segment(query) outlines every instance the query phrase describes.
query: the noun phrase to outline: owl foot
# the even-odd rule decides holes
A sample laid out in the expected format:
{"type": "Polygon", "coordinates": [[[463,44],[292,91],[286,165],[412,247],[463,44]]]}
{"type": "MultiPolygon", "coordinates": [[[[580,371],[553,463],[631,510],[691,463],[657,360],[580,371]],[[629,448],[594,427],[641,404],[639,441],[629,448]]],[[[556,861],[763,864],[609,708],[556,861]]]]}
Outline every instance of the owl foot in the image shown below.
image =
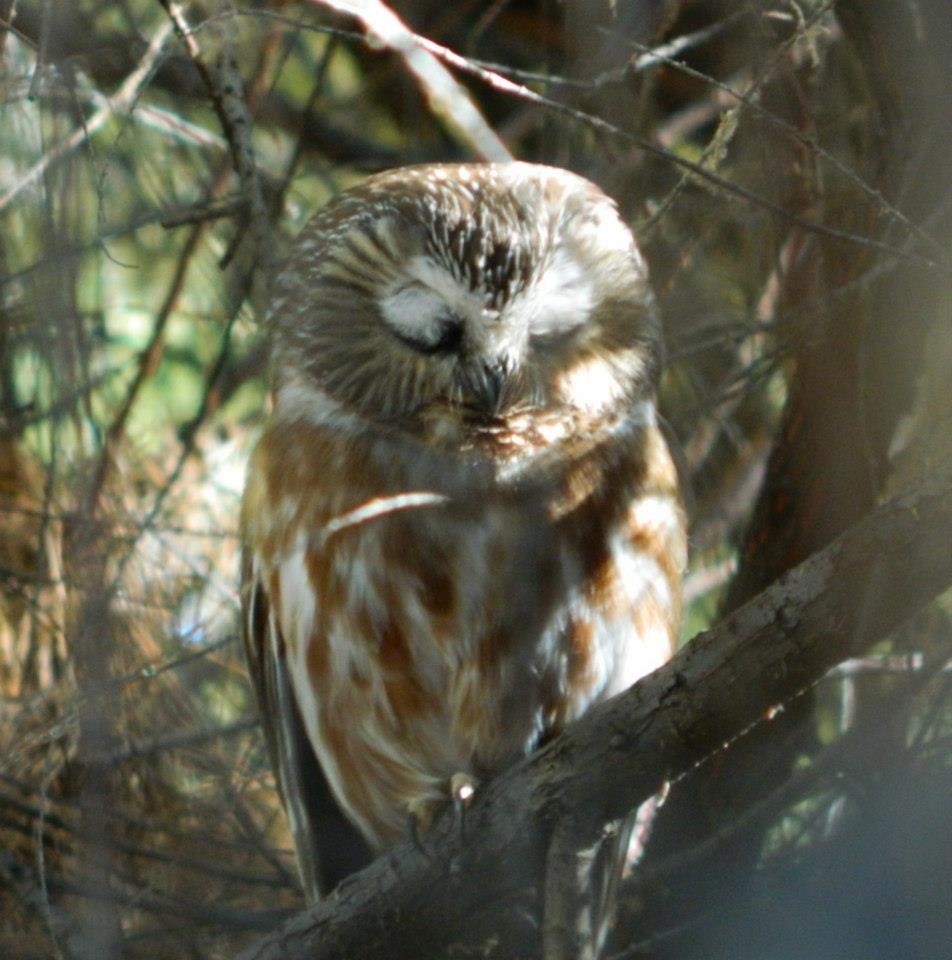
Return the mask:
{"type": "Polygon", "coordinates": [[[474,779],[468,774],[464,772],[456,772],[450,779],[450,794],[459,831],[461,840],[465,840],[465,814],[475,794],[476,784],[474,779]]]}
{"type": "MultiPolygon", "coordinates": [[[[445,809],[445,800],[417,799],[407,806],[407,828],[410,841],[414,848],[428,859],[432,859],[421,841],[421,834],[427,831],[433,823],[436,815],[445,809]]],[[[475,794],[476,781],[469,773],[457,772],[451,776],[447,785],[447,790],[454,812],[454,817],[461,839],[465,839],[465,812],[475,794]]]]}
{"type": "Polygon", "coordinates": [[[470,804],[475,793],[476,786],[476,782],[469,773],[461,772],[456,772],[450,779],[450,793],[455,807],[464,807],[470,804]]]}

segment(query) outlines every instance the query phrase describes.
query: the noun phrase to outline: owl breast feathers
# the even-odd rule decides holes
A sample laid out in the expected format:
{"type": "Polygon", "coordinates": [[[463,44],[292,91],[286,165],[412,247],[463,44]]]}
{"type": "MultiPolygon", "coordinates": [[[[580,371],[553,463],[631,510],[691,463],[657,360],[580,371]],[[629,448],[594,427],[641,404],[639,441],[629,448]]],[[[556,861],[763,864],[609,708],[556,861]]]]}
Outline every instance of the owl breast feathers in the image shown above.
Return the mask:
{"type": "Polygon", "coordinates": [[[642,258],[610,200],[590,182],[558,169],[515,163],[503,165],[427,166],[386,172],[335,198],[307,225],[277,283],[271,310],[275,409],[251,460],[242,512],[245,643],[265,728],[308,891],[314,897],[357,864],[348,829],[376,852],[407,836],[409,815],[423,821],[450,796],[449,781],[461,772],[477,783],[526,754],[597,702],[625,688],[670,657],[677,630],[685,537],[676,472],[656,422],[654,392],[660,364],[660,329],[642,258]]]}

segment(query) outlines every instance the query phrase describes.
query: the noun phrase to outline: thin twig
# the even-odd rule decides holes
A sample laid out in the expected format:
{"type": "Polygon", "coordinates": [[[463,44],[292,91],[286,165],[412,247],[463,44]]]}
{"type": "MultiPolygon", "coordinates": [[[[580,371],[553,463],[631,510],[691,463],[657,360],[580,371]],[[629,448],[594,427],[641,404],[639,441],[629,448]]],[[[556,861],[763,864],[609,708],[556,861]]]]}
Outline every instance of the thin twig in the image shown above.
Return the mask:
{"type": "Polygon", "coordinates": [[[172,25],[165,23],[157,30],[137,66],[105,104],[78,129],[63,141],[49,150],[5,193],[0,196],[0,214],[4,211],[21,192],[38,181],[58,162],[73,152],[107,124],[111,117],[123,114],[131,109],[150,79],[162,56],[166,42],[172,33],[172,25]]]}

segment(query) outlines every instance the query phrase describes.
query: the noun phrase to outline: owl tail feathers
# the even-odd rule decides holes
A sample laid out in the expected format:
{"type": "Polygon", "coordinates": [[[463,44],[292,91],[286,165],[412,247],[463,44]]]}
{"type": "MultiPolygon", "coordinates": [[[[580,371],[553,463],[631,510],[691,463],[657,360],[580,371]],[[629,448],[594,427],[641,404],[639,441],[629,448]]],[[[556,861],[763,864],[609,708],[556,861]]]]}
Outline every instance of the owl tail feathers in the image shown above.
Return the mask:
{"type": "Polygon", "coordinates": [[[632,835],[636,822],[636,814],[632,813],[618,822],[591,848],[578,852],[571,839],[572,823],[570,818],[560,822],[553,832],[547,855],[543,928],[543,960],[599,960],[614,926],[618,892],[632,835]]]}

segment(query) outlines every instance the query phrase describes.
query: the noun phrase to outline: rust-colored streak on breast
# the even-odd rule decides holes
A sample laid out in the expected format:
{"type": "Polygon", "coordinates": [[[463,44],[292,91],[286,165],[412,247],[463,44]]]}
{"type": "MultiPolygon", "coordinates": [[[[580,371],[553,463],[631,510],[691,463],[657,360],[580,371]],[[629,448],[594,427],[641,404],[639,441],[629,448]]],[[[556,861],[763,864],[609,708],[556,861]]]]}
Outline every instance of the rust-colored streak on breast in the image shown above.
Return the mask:
{"type": "Polygon", "coordinates": [[[591,606],[605,617],[610,618],[615,618],[624,613],[628,605],[628,597],[621,584],[618,569],[610,556],[606,556],[600,563],[597,569],[591,574],[586,591],[586,597],[591,606]]]}
{"type": "MultiPolygon", "coordinates": [[[[612,657],[624,656],[630,672],[645,672],[658,666],[674,649],[680,615],[680,579],[685,553],[685,537],[675,469],[659,431],[649,426],[640,431],[627,447],[613,447],[604,452],[596,448],[568,473],[564,503],[572,506],[559,520],[581,563],[582,604],[567,630],[568,653],[566,682],[572,702],[578,704],[612,682],[612,657]],[[625,636],[630,637],[624,654],[616,645],[625,645],[625,636]]],[[[565,706],[571,715],[573,705],[565,706]]]]}
{"type": "Polygon", "coordinates": [[[431,617],[443,624],[448,625],[455,612],[456,602],[449,566],[445,564],[441,567],[437,558],[420,558],[423,561],[420,580],[420,601],[431,617]]]}
{"type": "MultiPolygon", "coordinates": [[[[660,529],[655,527],[645,527],[633,519],[630,524],[630,540],[634,546],[652,558],[657,564],[674,595],[679,595],[684,553],[683,538],[680,531],[660,529]]],[[[672,500],[672,508],[677,503],[672,500]]]]}
{"type": "Polygon", "coordinates": [[[375,652],[387,699],[396,722],[395,736],[405,735],[405,730],[418,718],[436,713],[438,708],[431,697],[427,695],[417,675],[417,668],[410,650],[406,633],[399,628],[393,619],[389,617],[380,633],[379,649],[375,652]]]}
{"type": "Polygon", "coordinates": [[[306,666],[313,689],[322,691],[330,681],[330,653],[322,625],[331,621],[336,615],[339,600],[329,596],[326,587],[330,573],[326,554],[313,546],[305,551],[304,562],[307,580],[314,598],[314,615],[310,636],[306,641],[307,645],[305,657],[306,666]]]}
{"type": "Polygon", "coordinates": [[[486,721],[486,716],[491,710],[491,705],[489,701],[492,691],[472,683],[466,683],[463,688],[457,700],[456,713],[454,718],[458,731],[464,740],[470,742],[476,742],[480,739],[479,734],[480,728],[486,721]]]}
{"type": "Polygon", "coordinates": [[[567,684],[570,690],[589,689],[596,679],[593,667],[593,662],[597,638],[593,619],[579,619],[570,623],[568,642],[567,684]]]}
{"type": "Polygon", "coordinates": [[[654,598],[649,595],[641,602],[632,608],[632,619],[635,636],[646,637],[660,631],[669,635],[672,627],[672,621],[654,598]]]}

